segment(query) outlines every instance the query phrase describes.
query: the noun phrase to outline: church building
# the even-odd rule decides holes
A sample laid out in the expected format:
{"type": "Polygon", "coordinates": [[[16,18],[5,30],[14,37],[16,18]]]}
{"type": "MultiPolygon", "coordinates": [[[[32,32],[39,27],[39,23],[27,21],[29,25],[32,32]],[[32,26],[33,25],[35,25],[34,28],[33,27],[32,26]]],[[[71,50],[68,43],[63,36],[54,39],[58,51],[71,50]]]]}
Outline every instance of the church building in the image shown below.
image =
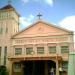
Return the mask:
{"type": "Polygon", "coordinates": [[[0,65],[5,65],[7,68],[9,72],[9,75],[67,75],[68,69],[68,61],[69,55],[68,57],[69,52],[74,50],[73,36],[73,32],[71,31],[60,27],[49,23],[40,19],[23,30],[21,32],[20,29],[19,19],[20,15],[17,12],[12,6],[12,5],[9,4],[5,6],[1,8],[0,9],[0,65]]]}

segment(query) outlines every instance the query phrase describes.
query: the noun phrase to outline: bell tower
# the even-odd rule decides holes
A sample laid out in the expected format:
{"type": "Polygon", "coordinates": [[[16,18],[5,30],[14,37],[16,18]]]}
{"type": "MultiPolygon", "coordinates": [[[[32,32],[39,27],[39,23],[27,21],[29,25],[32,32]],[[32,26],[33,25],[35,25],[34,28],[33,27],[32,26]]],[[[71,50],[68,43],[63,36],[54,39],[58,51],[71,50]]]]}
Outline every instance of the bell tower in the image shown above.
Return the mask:
{"type": "Polygon", "coordinates": [[[9,2],[8,5],[4,6],[5,7],[0,8],[0,54],[1,52],[0,57],[0,61],[1,59],[0,63],[3,65],[6,65],[7,58],[8,56],[6,55],[10,55],[8,53],[8,51],[12,49],[10,49],[11,43],[11,37],[19,31],[19,16],[20,16],[9,2]]]}
{"type": "Polygon", "coordinates": [[[6,35],[4,36],[8,35],[12,36],[13,35],[17,32],[19,31],[19,15],[13,7],[9,4],[8,5],[0,9],[0,35],[6,35]]]}

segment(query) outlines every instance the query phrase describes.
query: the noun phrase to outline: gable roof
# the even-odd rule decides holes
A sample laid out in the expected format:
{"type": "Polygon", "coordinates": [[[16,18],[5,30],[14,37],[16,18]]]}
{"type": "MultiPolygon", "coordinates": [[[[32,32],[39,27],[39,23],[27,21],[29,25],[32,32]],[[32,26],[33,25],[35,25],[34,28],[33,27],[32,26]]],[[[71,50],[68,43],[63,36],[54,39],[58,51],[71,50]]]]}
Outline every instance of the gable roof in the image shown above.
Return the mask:
{"type": "Polygon", "coordinates": [[[73,31],[71,31],[67,29],[54,25],[49,23],[42,20],[40,20],[30,25],[21,31],[12,36],[12,38],[13,38],[23,32],[27,30],[35,25],[39,24],[37,23],[42,23],[47,25],[50,26],[54,27],[55,28],[60,29],[66,32],[70,32],[68,33],[73,34],[73,31]]]}
{"type": "Polygon", "coordinates": [[[0,7],[1,12],[3,10],[10,10],[10,9],[15,11],[18,15],[19,17],[20,15],[19,14],[11,4],[9,4],[5,6],[1,8],[0,7]]]}

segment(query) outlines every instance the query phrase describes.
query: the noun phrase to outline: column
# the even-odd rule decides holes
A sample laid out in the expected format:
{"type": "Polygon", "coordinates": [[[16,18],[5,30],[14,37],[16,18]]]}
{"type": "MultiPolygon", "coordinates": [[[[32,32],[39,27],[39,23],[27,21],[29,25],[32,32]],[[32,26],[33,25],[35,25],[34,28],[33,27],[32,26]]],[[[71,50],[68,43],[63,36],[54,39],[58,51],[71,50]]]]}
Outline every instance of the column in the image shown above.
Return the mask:
{"type": "Polygon", "coordinates": [[[48,75],[48,64],[46,60],[45,65],[45,75],[48,75]]]}
{"type": "Polygon", "coordinates": [[[24,66],[22,62],[21,65],[21,75],[24,75],[24,70],[25,64],[24,66]]]}
{"type": "Polygon", "coordinates": [[[13,74],[12,70],[13,72],[12,67],[13,62],[10,60],[9,61],[9,67],[8,65],[9,71],[9,75],[12,75],[13,74]]]}
{"type": "Polygon", "coordinates": [[[33,46],[34,56],[37,56],[37,48],[36,44],[33,44],[33,46]]]}
{"type": "Polygon", "coordinates": [[[70,43],[69,46],[69,53],[73,52],[74,50],[74,43],[70,43]]]}
{"type": "Polygon", "coordinates": [[[33,61],[33,66],[32,71],[32,75],[35,75],[35,61],[33,61]]]}
{"type": "Polygon", "coordinates": [[[45,57],[46,56],[48,56],[48,47],[46,43],[44,46],[45,57]]]}
{"type": "Polygon", "coordinates": [[[25,48],[23,44],[22,49],[22,56],[24,56],[26,52],[25,53],[25,48]]]}
{"type": "Polygon", "coordinates": [[[59,66],[57,58],[56,61],[56,75],[59,75],[59,66]]]}
{"type": "Polygon", "coordinates": [[[61,55],[61,51],[59,43],[57,43],[57,48],[56,48],[58,56],[59,55],[61,55]]]}
{"type": "Polygon", "coordinates": [[[72,51],[69,55],[69,60],[68,71],[68,75],[75,75],[75,50],[73,53],[72,51]]]}
{"type": "Polygon", "coordinates": [[[0,61],[2,66],[4,63],[4,47],[2,47],[1,54],[1,60],[0,61]]]}

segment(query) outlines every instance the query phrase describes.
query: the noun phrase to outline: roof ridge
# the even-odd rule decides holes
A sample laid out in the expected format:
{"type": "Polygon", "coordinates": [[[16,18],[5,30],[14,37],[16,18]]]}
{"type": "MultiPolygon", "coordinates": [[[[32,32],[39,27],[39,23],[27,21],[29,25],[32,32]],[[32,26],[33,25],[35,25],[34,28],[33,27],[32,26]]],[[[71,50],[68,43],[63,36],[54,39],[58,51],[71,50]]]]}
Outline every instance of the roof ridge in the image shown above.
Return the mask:
{"type": "Polygon", "coordinates": [[[10,8],[14,9],[14,7],[10,4],[9,4],[1,8],[0,9],[1,10],[8,9],[12,9],[10,8]]]}

